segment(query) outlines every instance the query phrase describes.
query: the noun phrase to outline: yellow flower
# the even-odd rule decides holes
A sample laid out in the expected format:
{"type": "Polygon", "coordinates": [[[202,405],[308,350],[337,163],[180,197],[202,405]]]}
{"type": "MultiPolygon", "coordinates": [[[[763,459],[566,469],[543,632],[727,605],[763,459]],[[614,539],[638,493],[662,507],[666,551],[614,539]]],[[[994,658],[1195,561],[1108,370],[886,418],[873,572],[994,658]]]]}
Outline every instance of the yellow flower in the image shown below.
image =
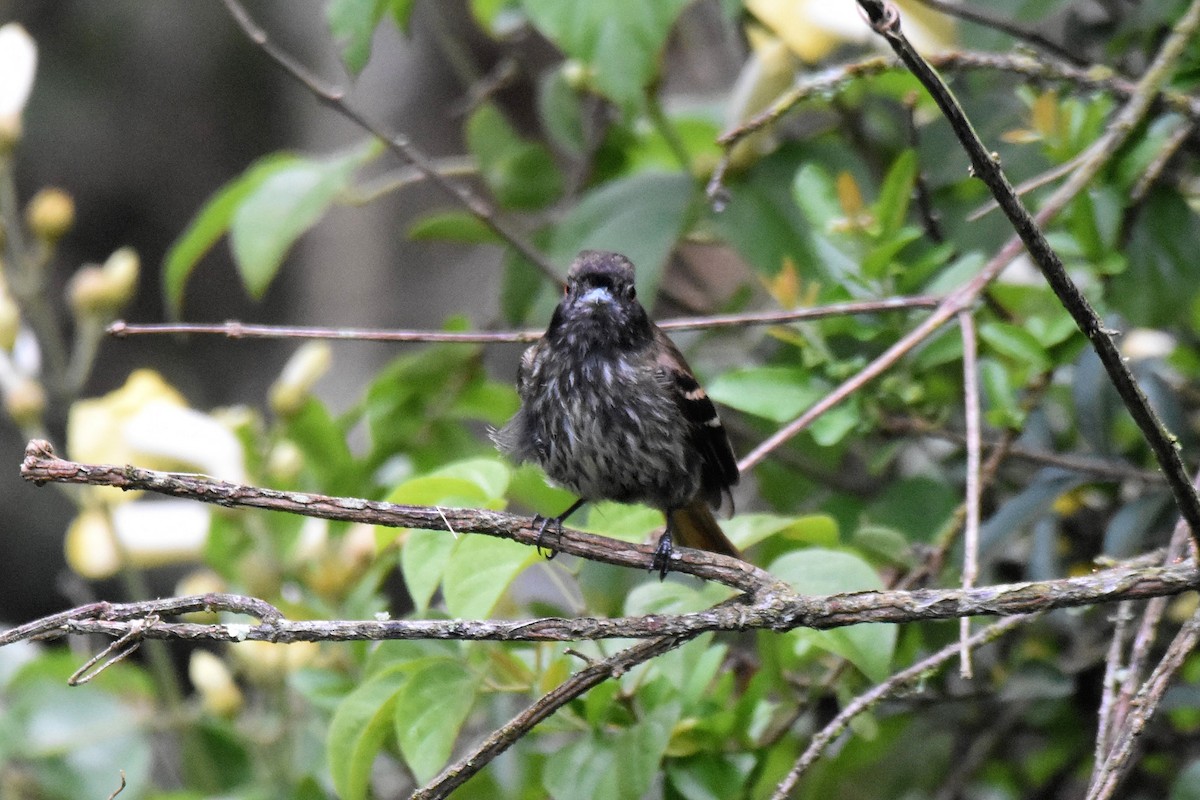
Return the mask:
{"type": "MultiPolygon", "coordinates": [[[[827,56],[839,45],[845,43],[874,43],[886,48],[882,39],[870,29],[854,3],[832,3],[827,0],[746,0],[745,6],[762,24],[773,32],[797,56],[806,63],[813,63],[827,56]]],[[[955,46],[953,19],[910,0],[896,0],[905,34],[919,52],[926,54],[945,51],[955,46]]]]}
{"type": "MultiPolygon", "coordinates": [[[[246,479],[241,445],[231,431],[211,416],[188,408],[183,397],[154,370],[139,370],[130,375],[124,386],[102,397],[76,402],[69,411],[67,438],[69,456],[78,461],[199,472],[239,483],[246,479]]],[[[87,578],[100,578],[112,575],[123,566],[148,567],[198,560],[205,544],[211,519],[211,509],[204,504],[184,499],[157,499],[108,487],[91,487],[81,512],[69,527],[65,547],[71,568],[87,578]]]]}
{"type": "Polygon", "coordinates": [[[229,670],[222,660],[211,652],[204,650],[195,650],[190,657],[188,671],[189,679],[201,697],[204,707],[210,712],[218,716],[229,717],[242,708],[244,699],[229,670]]]}

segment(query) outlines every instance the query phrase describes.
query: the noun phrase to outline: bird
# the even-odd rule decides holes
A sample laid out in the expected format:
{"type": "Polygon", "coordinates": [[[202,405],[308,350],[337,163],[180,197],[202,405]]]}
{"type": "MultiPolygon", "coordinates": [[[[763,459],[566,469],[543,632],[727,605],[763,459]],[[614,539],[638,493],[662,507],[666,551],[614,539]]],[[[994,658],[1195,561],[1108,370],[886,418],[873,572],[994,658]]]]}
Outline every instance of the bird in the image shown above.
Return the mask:
{"type": "Polygon", "coordinates": [[[518,371],[517,389],[522,404],[510,420],[490,436],[500,451],[514,461],[538,463],[550,481],[576,494],[579,499],[557,517],[537,517],[539,549],[549,526],[561,531],[563,522],[586,502],[602,500],[644,504],[662,511],[667,521],[649,568],[666,578],[674,543],[738,558],[741,554],[725,535],[712,512],[727,498],[732,509],[731,487],[739,481],[739,470],[729,438],[714,406],[676,345],[650,318],[636,296],[635,267],[628,258],[616,252],[589,250],[579,253],[569,268],[563,294],[542,337],[524,352],[518,371]]]}

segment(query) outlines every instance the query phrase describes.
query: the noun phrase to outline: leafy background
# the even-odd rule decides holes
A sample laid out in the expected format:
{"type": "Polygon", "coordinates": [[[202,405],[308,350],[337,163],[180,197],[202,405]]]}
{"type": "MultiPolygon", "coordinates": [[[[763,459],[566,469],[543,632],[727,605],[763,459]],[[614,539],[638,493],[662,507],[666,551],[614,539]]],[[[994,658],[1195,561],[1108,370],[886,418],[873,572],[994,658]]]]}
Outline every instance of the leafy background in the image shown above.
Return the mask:
{"type": "MultiPolygon", "coordinates": [[[[797,307],[947,291],[970,277],[1010,234],[958,152],[916,81],[897,71],[853,82],[803,103],[768,133],[736,149],[719,210],[703,191],[721,153],[716,137],[787,87],[796,73],[866,56],[866,45],[818,30],[799,3],[788,17],[773,3],[522,0],[453,4],[336,0],[322,5],[256,7],[273,34],[331,74],[339,60],[356,104],[388,110],[387,93],[427,76],[457,102],[413,102],[391,121],[522,227],[561,270],[580,248],[618,248],[638,263],[640,291],[659,315],[797,307]],[[920,188],[936,210],[933,223],[912,202],[920,188]]],[[[18,9],[45,49],[18,163],[23,197],[52,182],[78,195],[77,231],[55,245],[57,265],[81,264],[129,240],[143,252],[145,279],[128,315],[430,326],[542,326],[556,288],[476,219],[420,184],[363,133],[332,124],[298,87],[240,69],[263,60],[214,9],[190,10],[188,30],[217,53],[205,76],[229,91],[219,120],[145,113],[147,160],[121,159],[130,175],[69,169],[47,144],[81,108],[80,76],[66,67],[68,46],[173,35],[162,10],[124,3],[128,31],[100,26],[83,5],[18,9]],[[112,217],[117,188],[194,171],[188,197],[168,196],[156,230],[112,217]],[[233,147],[219,158],[188,159],[211,138],[233,147]],[[398,264],[380,240],[415,242],[398,264]]],[[[124,768],[132,797],[393,796],[431,779],[460,751],[567,677],[585,659],[616,652],[621,643],[537,644],[390,642],[275,648],[245,642],[219,651],[156,648],[79,689],[64,684],[82,658],[61,646],[0,649],[2,781],[31,797],[107,796],[124,768]]],[[[196,339],[183,344],[105,343],[83,396],[110,399],[135,366],[153,366],[197,408],[238,404],[211,415],[236,437],[246,480],[257,485],[433,505],[557,512],[572,498],[499,459],[482,434],[515,410],[511,367],[519,349],[444,344],[408,349],[384,364],[380,350],[302,348],[285,369],[282,349],[196,339]]],[[[598,687],[557,714],[457,793],[460,797],[767,797],[813,733],[853,696],[955,637],[957,625],[931,624],[702,638],[598,687]]],[[[727,530],[753,562],[815,595],[891,586],[947,550],[936,586],[957,582],[956,513],[963,495],[962,343],[948,330],[792,441],[749,476],[727,530]]],[[[1069,319],[1040,279],[1019,264],[989,290],[976,314],[987,437],[1011,430],[1026,458],[1008,457],[986,496],[981,582],[1063,576],[1162,545],[1173,519],[1147,450],[1069,319]],[[1083,457],[1089,469],[1044,458],[1047,453],[1083,457]]],[[[211,516],[203,549],[170,566],[148,569],[128,551],[103,582],[65,581],[67,600],[202,585],[261,596],[297,619],[645,614],[704,609],[729,592],[689,580],[656,581],[600,564],[547,562],[512,542],[224,513],[211,516]]],[[[981,651],[974,682],[938,675],[866,716],[800,783],[801,797],[1076,797],[1087,777],[1111,609],[1055,613],[1003,645],[981,651]]],[[[1126,356],[1186,453],[1194,452],[1196,396],[1195,162],[1188,147],[1141,197],[1138,182],[1186,120],[1163,110],[1047,231],[1101,316],[1125,332],[1126,356]]],[[[910,311],[679,336],[744,453],[893,343],[922,313],[910,311]]],[[[1118,103],[1106,94],[986,72],[952,76],[970,115],[1017,182],[1066,164],[1101,133],[1118,103]]],[[[1169,2],[1088,17],[1084,2],[993,3],[995,11],[1070,41],[1080,58],[1136,75],[1183,7],[1169,2]]],[[[1185,798],[1200,792],[1195,747],[1197,665],[1187,663],[1125,796],[1185,798]]],[[[578,521],[583,528],[640,542],[662,522],[648,510],[599,503],[578,521]]],[[[933,20],[926,46],[1009,51],[1013,40],[984,27],[933,20]]],[[[52,392],[42,419],[10,426],[13,462],[31,426],[66,441],[81,398],[52,392]]],[[[58,499],[32,523],[14,513],[5,525],[43,529],[55,552],[82,502],[58,499]]],[[[29,593],[5,611],[18,622],[64,598],[29,593]]],[[[202,76],[180,69],[160,79],[173,91],[198,91],[202,76]]],[[[1171,88],[1191,90],[1200,53],[1191,47],[1171,88]]],[[[88,577],[93,551],[67,542],[75,574],[88,577]]],[[[115,100],[139,87],[117,80],[94,93],[115,100]]],[[[1186,596],[1168,614],[1175,623],[1194,609],[1186,596]]],[[[921,8],[902,5],[918,36],[921,8]]]]}

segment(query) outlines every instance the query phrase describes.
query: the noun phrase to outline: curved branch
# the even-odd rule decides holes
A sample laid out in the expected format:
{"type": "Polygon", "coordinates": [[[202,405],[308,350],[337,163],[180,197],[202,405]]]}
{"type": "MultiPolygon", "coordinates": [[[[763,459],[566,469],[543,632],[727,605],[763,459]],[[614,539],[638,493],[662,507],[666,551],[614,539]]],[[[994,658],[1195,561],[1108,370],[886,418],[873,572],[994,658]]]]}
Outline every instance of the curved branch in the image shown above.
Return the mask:
{"type": "MultiPolygon", "coordinates": [[[[1131,373],[1114,342],[1115,332],[1106,328],[1070,276],[1034,218],[1025,208],[999,164],[999,158],[985,147],[957,100],[930,64],[912,46],[901,31],[899,12],[884,0],[858,0],[874,30],[886,40],[903,63],[927,89],[950,124],[970,160],[973,174],[986,184],[1061,303],[1091,343],[1111,381],[1162,468],[1183,517],[1187,520],[1194,541],[1200,542],[1200,497],[1191,483],[1173,435],[1166,428],[1131,373]]],[[[1200,0],[1195,1],[1175,27],[1131,97],[1100,138],[1089,147],[1080,168],[1055,195],[1071,196],[1085,186],[1129,137],[1138,123],[1143,119],[1191,37],[1200,25],[1200,0]]],[[[1046,207],[1053,207],[1053,197],[1046,207]]]]}
{"type": "MultiPolygon", "coordinates": [[[[127,490],[142,490],[230,507],[258,508],[334,520],[385,526],[489,535],[537,547],[540,529],[530,517],[481,509],[460,509],[405,505],[347,497],[335,497],[304,492],[275,490],[227,482],[192,473],[170,473],[129,466],[84,464],[57,458],[50,443],[41,439],[28,442],[20,471],[23,479],[39,484],[47,482],[111,486],[127,490]]],[[[751,593],[778,583],[763,570],[738,559],[678,546],[671,557],[670,571],[689,574],[751,593]]],[[[656,552],[652,546],[633,544],[564,527],[561,536],[555,536],[555,551],[600,562],[647,570],[656,552]]]]}

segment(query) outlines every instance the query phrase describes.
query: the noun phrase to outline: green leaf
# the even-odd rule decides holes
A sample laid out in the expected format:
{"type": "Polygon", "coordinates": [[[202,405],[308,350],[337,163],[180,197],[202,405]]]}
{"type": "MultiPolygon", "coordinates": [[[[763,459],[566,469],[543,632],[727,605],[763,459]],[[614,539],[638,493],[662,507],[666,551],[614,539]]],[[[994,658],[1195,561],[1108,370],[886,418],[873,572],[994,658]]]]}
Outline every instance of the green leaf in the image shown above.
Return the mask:
{"type": "Polygon", "coordinates": [[[417,241],[438,241],[471,244],[491,244],[498,243],[499,239],[494,232],[475,215],[465,211],[432,212],[419,218],[408,228],[407,235],[410,239],[417,241]]]}
{"type": "Polygon", "coordinates": [[[1179,192],[1155,189],[1150,192],[1137,220],[1130,240],[1124,248],[1128,258],[1128,269],[1113,277],[1106,295],[1115,310],[1127,318],[1133,326],[1168,327],[1179,325],[1200,293],[1200,263],[1192,240],[1180,232],[1197,230],[1197,216],[1179,192]]]}
{"type": "Polygon", "coordinates": [[[503,499],[511,477],[511,469],[497,458],[483,457],[462,460],[433,471],[432,476],[465,480],[474,484],[488,500],[503,499]]]}
{"type": "Polygon", "coordinates": [[[885,526],[865,524],[853,533],[851,544],[858,550],[893,564],[907,567],[913,564],[912,548],[908,539],[900,532],[885,526]]]}
{"type": "Polygon", "coordinates": [[[918,165],[915,151],[909,149],[900,154],[893,163],[885,179],[875,206],[875,216],[879,226],[881,236],[888,238],[899,232],[904,225],[913,191],[918,165]]]}
{"type": "Polygon", "coordinates": [[[407,670],[397,667],[374,676],[361,685],[340,703],[329,726],[326,742],[328,765],[335,790],[343,800],[362,800],[367,797],[372,765],[388,734],[393,730],[394,708],[398,694],[409,677],[407,670]]]}
{"type": "Polygon", "coordinates": [[[995,359],[983,358],[979,363],[982,392],[987,402],[986,418],[989,423],[997,427],[1019,429],[1025,416],[1020,407],[1012,378],[1008,369],[995,359]]]}
{"type": "Polygon", "coordinates": [[[726,533],[732,541],[741,548],[748,548],[770,537],[778,537],[790,543],[825,546],[837,545],[839,539],[838,526],[834,518],[824,514],[816,514],[798,517],[789,517],[760,513],[756,514],[740,514],[722,523],[726,533]]]}
{"type": "Polygon", "coordinates": [[[995,351],[1012,359],[1036,372],[1043,372],[1051,366],[1051,359],[1037,339],[1025,328],[1014,324],[999,322],[986,322],[979,327],[979,337],[995,351]]]}
{"type": "Polygon", "coordinates": [[[298,446],[305,456],[305,465],[320,481],[322,490],[334,494],[353,494],[355,489],[359,487],[360,475],[346,440],[345,432],[330,414],[326,406],[314,397],[308,397],[299,411],[284,420],[284,435],[298,446]]]}
{"type": "Polygon", "coordinates": [[[589,504],[586,519],[579,527],[583,530],[633,542],[643,542],[650,532],[663,526],[664,520],[661,511],[642,505],[621,503],[609,501],[600,501],[589,504]]]}
{"type": "MultiPolygon", "coordinates": [[[[882,580],[872,567],[859,556],[842,551],[819,548],[810,548],[785,554],[771,564],[768,571],[792,585],[795,590],[805,595],[827,595],[885,588],[882,580]]],[[[881,681],[887,677],[897,639],[897,630],[894,624],[861,624],[825,631],[795,630],[799,648],[817,647],[842,656],[855,665],[872,681],[881,681]]]]}
{"type": "Polygon", "coordinates": [[[861,416],[858,409],[858,397],[856,396],[829,410],[813,421],[808,430],[816,443],[824,447],[831,447],[840,442],[851,432],[856,429],[861,421],[861,416]]]}
{"type": "Polygon", "coordinates": [[[467,618],[482,618],[489,615],[516,576],[529,565],[537,561],[535,550],[508,540],[479,535],[467,535],[460,538],[445,571],[443,589],[447,611],[452,617],[467,618]]]}
{"type": "Polygon", "coordinates": [[[645,298],[653,298],[657,293],[664,264],[683,231],[695,187],[689,175],[676,173],[643,173],[631,177],[614,180],[586,194],[555,229],[550,248],[553,261],[566,265],[582,250],[589,249],[618,251],[629,258],[637,268],[639,293],[645,298]]]}
{"type": "Polygon", "coordinates": [[[343,64],[352,75],[357,75],[365,66],[370,56],[373,34],[390,0],[331,0],[326,8],[326,19],[333,39],[339,50],[343,64]]]}
{"type": "Polygon", "coordinates": [[[548,71],[538,83],[538,116],[547,134],[554,144],[574,156],[583,156],[587,147],[587,127],[585,122],[583,97],[570,83],[565,76],[566,64],[556,69],[548,71]]]}
{"type": "Polygon", "coordinates": [[[652,581],[636,585],[626,597],[622,612],[628,616],[640,616],[650,614],[680,614],[700,611],[726,599],[731,594],[729,589],[710,582],[702,584],[652,581]]]}
{"type": "Polygon", "coordinates": [[[394,710],[394,721],[398,743],[405,760],[419,783],[426,783],[447,763],[460,730],[474,703],[479,681],[460,663],[452,660],[444,660],[426,667],[413,675],[402,687],[396,699],[394,710]]]}
{"type": "Polygon", "coordinates": [[[400,557],[400,565],[406,589],[412,599],[417,613],[425,613],[434,594],[441,583],[445,570],[457,543],[453,535],[442,531],[410,530],[406,535],[400,557]]]}
{"type": "Polygon", "coordinates": [[[276,168],[246,195],[233,214],[229,229],[230,243],[243,284],[252,297],[261,298],[296,239],[316,223],[341,193],[347,189],[356,169],[379,152],[379,144],[371,142],[347,154],[327,159],[295,159],[276,168]]]}
{"type": "Polygon", "coordinates": [[[395,24],[401,32],[408,34],[412,11],[415,4],[415,0],[388,0],[391,15],[395,24]]]}
{"type": "Polygon", "coordinates": [[[616,800],[645,797],[656,777],[673,728],[679,717],[679,703],[669,703],[656,708],[637,723],[623,729],[591,731],[558,752],[547,761],[544,779],[545,788],[555,798],[587,798],[591,800],[616,800]]]}
{"type": "Polygon", "coordinates": [[[199,261],[226,232],[234,213],[248,195],[254,191],[271,175],[287,167],[300,162],[299,158],[290,154],[273,154],[257,161],[238,178],[228,183],[207,201],[200,212],[168,250],[163,265],[163,286],[164,300],[171,318],[178,318],[181,313],[183,291],[192,271],[199,261]]]}
{"type": "Polygon", "coordinates": [[[719,376],[709,384],[707,392],[713,400],[724,405],[777,422],[781,422],[792,419],[808,408],[823,396],[824,390],[806,371],[798,368],[769,366],[730,371],[719,376]]]}
{"type": "Polygon", "coordinates": [[[581,3],[570,0],[523,0],[523,6],[533,25],[570,57],[583,63],[595,88],[629,112],[640,106],[647,86],[653,82],[659,67],[659,55],[678,15],[690,0],[658,0],[649,3],[642,0],[591,0],[581,3]]]}
{"type": "Polygon", "coordinates": [[[543,207],[558,197],[562,190],[563,180],[550,152],[542,145],[521,139],[499,110],[493,104],[485,103],[477,108],[467,121],[466,136],[468,147],[478,160],[482,176],[502,206],[521,209],[534,209],[543,207]]]}

